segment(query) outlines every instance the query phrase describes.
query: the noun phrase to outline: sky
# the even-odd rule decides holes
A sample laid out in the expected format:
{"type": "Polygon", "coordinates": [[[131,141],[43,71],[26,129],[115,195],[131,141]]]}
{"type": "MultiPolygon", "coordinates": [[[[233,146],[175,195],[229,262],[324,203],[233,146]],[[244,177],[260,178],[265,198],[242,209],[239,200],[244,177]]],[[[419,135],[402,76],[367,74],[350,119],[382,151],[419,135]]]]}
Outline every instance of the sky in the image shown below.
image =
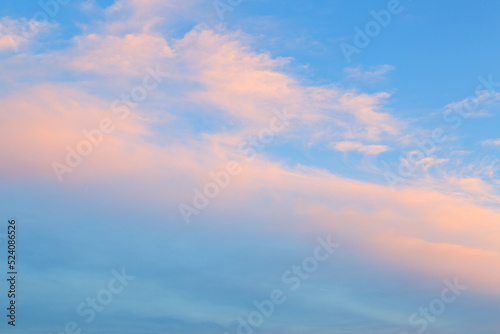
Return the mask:
{"type": "Polygon", "coordinates": [[[0,284],[1,332],[25,334],[162,334],[414,334],[497,334],[500,329],[500,133],[499,3],[491,1],[367,0],[183,0],[62,0],[20,1],[4,0],[0,8],[0,148],[0,247],[7,280],[8,221],[16,220],[16,325],[9,324],[9,281],[0,284]]]}

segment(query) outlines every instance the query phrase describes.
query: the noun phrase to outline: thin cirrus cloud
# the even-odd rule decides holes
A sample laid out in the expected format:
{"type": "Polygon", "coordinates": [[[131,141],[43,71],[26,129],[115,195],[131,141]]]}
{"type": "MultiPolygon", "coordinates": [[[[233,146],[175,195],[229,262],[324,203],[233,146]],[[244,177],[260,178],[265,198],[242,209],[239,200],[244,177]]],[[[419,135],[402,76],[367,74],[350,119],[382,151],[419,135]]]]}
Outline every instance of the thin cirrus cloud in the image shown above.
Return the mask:
{"type": "MultiPolygon", "coordinates": [[[[112,249],[103,253],[108,263],[122,263],[127,253],[132,268],[140,269],[146,261],[152,276],[144,278],[147,301],[131,286],[131,296],[123,295],[127,310],[135,320],[149,322],[152,311],[156,322],[164,319],[193,328],[207,322],[216,330],[227,329],[235,318],[249,310],[244,292],[268,293],[270,272],[296,261],[279,248],[304,250],[305,244],[295,241],[306,235],[338,234],[348,255],[338,255],[345,272],[336,274],[355,277],[337,286],[334,264],[329,264],[288,307],[293,316],[319,311],[303,301],[311,300],[339,310],[346,318],[403,325],[409,315],[397,315],[400,305],[415,308],[409,301],[418,297],[421,283],[406,279],[401,298],[393,299],[383,312],[378,310],[380,289],[396,291],[384,281],[386,272],[372,272],[373,281],[362,282],[359,276],[371,262],[380,264],[387,272],[438,282],[455,276],[469,286],[469,294],[479,300],[498,297],[500,256],[500,212],[489,203],[498,200],[495,185],[485,181],[481,175],[444,174],[437,177],[431,171],[454,162],[439,150],[417,163],[423,176],[394,191],[380,183],[356,179],[356,175],[341,175],[326,163],[318,167],[313,159],[299,159],[303,147],[325,149],[331,154],[355,152],[377,158],[397,152],[408,133],[422,133],[412,122],[396,115],[391,108],[391,94],[385,91],[373,92],[344,88],[340,83],[308,83],[288,69],[294,65],[293,59],[263,51],[257,38],[226,26],[195,23],[175,29],[182,12],[193,22],[207,15],[193,6],[202,2],[148,1],[119,0],[106,9],[87,2],[84,12],[101,14],[95,23],[90,18],[63,48],[36,53],[24,49],[19,56],[1,62],[11,81],[25,74],[12,68],[26,62],[33,75],[1,93],[0,130],[6,139],[0,142],[1,159],[10,163],[0,167],[1,176],[14,181],[41,179],[51,193],[59,183],[50,164],[54,161],[65,162],[67,145],[74,148],[84,137],[82,130],[96,128],[103,118],[111,118],[116,127],[73,172],[67,174],[59,187],[75,199],[73,206],[84,212],[90,202],[98,208],[108,205],[124,216],[115,223],[98,217],[103,209],[95,209],[95,221],[87,222],[90,234],[101,225],[112,249]],[[242,170],[202,213],[193,216],[192,230],[187,230],[177,208],[180,203],[192,204],[194,191],[213,181],[210,172],[220,172],[231,159],[239,162],[242,170]],[[112,102],[140,83],[148,68],[157,66],[169,76],[124,119],[117,118],[112,109],[112,102]],[[250,161],[238,151],[238,145],[267,126],[275,111],[285,109],[294,117],[290,124],[250,161]],[[118,229],[138,253],[134,255],[107,229],[118,229]],[[321,297],[327,289],[338,292],[351,304],[321,297]],[[196,292],[196,280],[210,283],[215,292],[196,292]],[[261,255],[264,246],[275,250],[272,262],[261,255]],[[130,217],[149,216],[138,227],[130,217]],[[146,225],[147,233],[133,230],[146,225]],[[174,307],[168,301],[174,300],[183,307],[174,307]],[[269,240],[265,243],[259,241],[264,233],[269,240]],[[142,117],[154,112],[162,117],[142,117]],[[373,289],[364,296],[355,292],[373,289]]],[[[354,67],[343,71],[348,77],[362,81],[379,81],[396,68],[385,65],[376,67],[354,67]]],[[[66,270],[62,264],[56,263],[43,271],[41,286],[56,276],[57,270],[66,270]]],[[[70,210],[48,203],[45,215],[61,210],[71,216],[70,210]]],[[[293,332],[285,323],[294,319],[278,318],[283,332],[293,332]]],[[[116,309],[109,317],[125,328],[116,309]]],[[[69,219],[58,218],[56,226],[76,224],[69,219]]],[[[77,244],[87,242],[74,232],[69,238],[77,244]]],[[[495,175],[494,165],[488,163],[483,174],[495,175]]],[[[499,145],[498,139],[483,141],[484,145],[499,145]]],[[[4,31],[0,30],[0,45],[4,45],[4,31]]],[[[103,211],[107,215],[118,218],[118,213],[103,211]]],[[[75,264],[70,270],[84,272],[75,264]]],[[[323,331],[331,329],[325,321],[323,331]]],[[[354,322],[347,325],[360,329],[354,322]]]]}
{"type": "Polygon", "coordinates": [[[500,146],[500,139],[488,139],[490,140],[486,140],[481,143],[484,145],[489,145],[496,146],[500,146]]]}
{"type": "Polygon", "coordinates": [[[74,54],[69,57],[70,66],[80,71],[87,72],[94,72],[102,74],[116,74],[139,75],[157,59],[164,59],[170,57],[174,57],[172,51],[164,39],[158,36],[146,34],[144,35],[128,34],[123,37],[113,36],[101,36],[93,34],[75,38],[74,54]]]}
{"type": "Polygon", "coordinates": [[[385,65],[373,66],[366,69],[361,65],[354,67],[348,67],[344,69],[344,73],[346,74],[348,78],[355,79],[368,82],[374,82],[385,79],[387,74],[395,69],[394,66],[389,65],[385,65]]]}
{"type": "Polygon", "coordinates": [[[32,18],[30,19],[23,18],[19,19],[15,19],[8,17],[0,17],[0,52],[13,53],[27,50],[41,38],[46,36],[57,28],[58,24],[45,21],[39,21],[32,18]]]}
{"type": "Polygon", "coordinates": [[[333,149],[343,152],[356,151],[370,155],[377,155],[384,152],[389,150],[388,146],[382,145],[363,145],[362,143],[358,142],[344,141],[333,145],[333,149]]]}

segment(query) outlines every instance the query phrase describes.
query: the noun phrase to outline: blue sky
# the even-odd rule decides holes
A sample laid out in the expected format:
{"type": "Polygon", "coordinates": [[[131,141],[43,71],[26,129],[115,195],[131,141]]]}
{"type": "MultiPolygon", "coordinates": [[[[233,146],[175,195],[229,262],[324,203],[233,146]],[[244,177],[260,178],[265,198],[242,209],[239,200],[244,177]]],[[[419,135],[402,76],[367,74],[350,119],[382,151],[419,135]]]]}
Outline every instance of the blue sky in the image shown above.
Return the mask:
{"type": "MultiPolygon", "coordinates": [[[[498,3],[465,1],[339,1],[221,0],[218,5],[233,9],[219,16],[212,1],[135,0],[50,2],[49,8],[32,1],[5,1],[0,8],[0,128],[5,138],[0,144],[1,213],[0,248],[5,250],[7,219],[18,219],[18,315],[16,329],[1,321],[1,333],[143,333],[396,334],[424,332],[429,334],[498,333],[500,238],[499,118],[500,92],[498,3]],[[348,61],[340,48],[346,43],[356,48],[356,26],[363,31],[374,21],[371,11],[388,13],[396,7],[389,23],[348,61]],[[269,315],[254,305],[268,302],[276,289],[284,294],[284,303],[274,303],[269,315]],[[331,237],[339,245],[331,254],[324,242],[331,237]],[[48,22],[37,22],[37,18],[55,9],[48,22]],[[261,312],[262,324],[252,325],[254,312],[261,312]],[[26,28],[37,30],[26,39],[26,28]],[[88,301],[97,300],[94,312],[88,301]]],[[[9,303],[2,292],[1,305],[9,303]]]]}

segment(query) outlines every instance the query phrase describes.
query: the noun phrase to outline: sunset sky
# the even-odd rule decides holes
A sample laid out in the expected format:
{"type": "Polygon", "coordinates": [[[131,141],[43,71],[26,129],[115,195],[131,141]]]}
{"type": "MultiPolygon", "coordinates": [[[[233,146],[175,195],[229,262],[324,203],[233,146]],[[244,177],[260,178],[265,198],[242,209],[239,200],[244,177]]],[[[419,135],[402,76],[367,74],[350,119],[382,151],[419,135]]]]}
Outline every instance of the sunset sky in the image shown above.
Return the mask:
{"type": "Polygon", "coordinates": [[[3,1],[0,7],[0,153],[1,207],[0,244],[3,271],[7,273],[7,219],[18,220],[18,317],[15,329],[6,323],[7,283],[0,284],[0,333],[26,334],[254,334],[498,334],[500,330],[500,42],[499,3],[494,1],[368,0],[86,0],[3,1]]]}

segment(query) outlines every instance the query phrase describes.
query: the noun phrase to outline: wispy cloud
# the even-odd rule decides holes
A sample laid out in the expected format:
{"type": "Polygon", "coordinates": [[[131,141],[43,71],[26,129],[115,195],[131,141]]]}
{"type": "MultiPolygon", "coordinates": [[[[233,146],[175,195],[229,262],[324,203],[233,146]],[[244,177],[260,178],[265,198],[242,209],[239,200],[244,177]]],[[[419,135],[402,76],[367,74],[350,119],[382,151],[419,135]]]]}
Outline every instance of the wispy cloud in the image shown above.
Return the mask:
{"type": "Polygon", "coordinates": [[[5,51],[16,52],[26,50],[31,45],[36,42],[38,38],[47,34],[58,26],[58,24],[46,21],[38,21],[32,18],[28,20],[27,18],[15,19],[7,17],[2,17],[0,20],[0,51],[5,51]]]}
{"type": "Polygon", "coordinates": [[[474,118],[491,117],[495,115],[494,111],[491,110],[492,106],[496,105],[497,102],[500,101],[500,92],[484,90],[477,91],[475,96],[468,97],[460,101],[450,103],[444,107],[444,113],[456,112],[466,118],[474,118]]]}
{"type": "Polygon", "coordinates": [[[488,145],[499,146],[500,144],[500,139],[488,139],[490,140],[486,140],[481,143],[484,145],[488,145]]]}
{"type": "MultiPolygon", "coordinates": [[[[379,88],[394,68],[390,65],[335,68],[342,78],[319,78],[297,75],[296,66],[313,68],[317,65],[289,57],[287,50],[271,51],[240,22],[235,31],[228,15],[228,24],[220,24],[211,1],[120,0],[103,9],[93,0],[71,8],[82,11],[77,27],[53,36],[55,43],[36,51],[2,55],[3,89],[0,95],[0,130],[5,139],[0,142],[0,174],[10,187],[5,193],[14,208],[34,207],[25,230],[36,247],[36,240],[49,240],[43,251],[69,250],[59,260],[40,265],[37,258],[26,258],[26,268],[47,272],[25,288],[52,292],[89,267],[127,259],[137,273],[137,291],[132,286],[122,295],[129,323],[170,324],[173,333],[223,333],[240,314],[247,314],[246,294],[268,297],[269,273],[299,260],[310,235],[339,234],[345,245],[334,266],[325,265],[315,280],[301,281],[306,287],[282,312],[284,319],[268,321],[278,333],[293,333],[289,319],[296,320],[299,332],[310,321],[310,313],[321,322],[308,332],[332,331],[332,310],[340,315],[336,324],[347,331],[374,332],[372,328],[407,322],[406,313],[398,320],[401,305],[411,309],[425,287],[452,275],[468,283],[474,301],[496,299],[500,290],[500,222],[497,160],[482,158],[466,144],[446,148],[448,141],[431,142],[434,131],[419,128],[397,101],[415,93],[414,84],[403,94],[395,88],[379,88]],[[380,180],[376,164],[380,158],[412,160],[418,176],[394,192],[380,180]],[[52,168],[53,160],[65,162],[71,149],[93,140],[102,141],[59,184],[52,168]],[[177,209],[179,204],[192,202],[221,183],[225,184],[187,229],[177,209]],[[284,110],[294,116],[282,131],[268,132],[276,110],[284,110]],[[97,140],[88,134],[105,118],[111,118],[116,129],[97,140]],[[162,71],[161,85],[145,91],[145,73],[156,66],[162,71]],[[240,151],[242,142],[259,153],[249,162],[240,151]],[[224,178],[229,162],[240,161],[240,173],[224,178]],[[343,164],[342,154],[363,162],[352,168],[343,164]],[[116,108],[128,108],[131,114],[125,119],[116,118],[116,108]],[[202,21],[207,15],[213,16],[218,24],[202,21]],[[129,258],[131,242],[138,245],[129,258]],[[90,238],[95,243],[81,251],[90,238]],[[367,318],[375,325],[364,329],[367,318]],[[353,88],[345,88],[346,77],[353,88]]],[[[9,32],[22,28],[20,20],[0,19],[0,50],[7,50],[9,32]]],[[[52,297],[27,292],[28,304],[43,304],[52,297]]],[[[232,17],[244,16],[247,9],[262,3],[242,4],[232,17]]],[[[445,106],[457,109],[478,101],[472,98],[445,106]]],[[[491,114],[492,108],[470,112],[469,117],[491,114]]],[[[109,314],[110,324],[121,324],[118,313],[109,314]]],[[[488,139],[482,145],[500,146],[500,139],[488,139]]],[[[483,138],[496,138],[492,132],[470,142],[477,145],[483,138]]],[[[85,275],[72,288],[89,281],[85,275]]],[[[464,314],[476,306],[462,305],[464,314]]],[[[304,10],[313,4],[294,3],[304,10]]],[[[383,20],[385,9],[374,14],[383,20]]],[[[67,306],[55,302],[57,311],[67,306]]]]}
{"type": "Polygon", "coordinates": [[[385,79],[387,74],[395,69],[394,66],[388,65],[371,66],[366,69],[363,65],[359,65],[355,67],[348,67],[344,69],[344,73],[346,74],[348,78],[369,82],[374,82],[385,79]]]}
{"type": "Polygon", "coordinates": [[[369,155],[377,155],[384,152],[388,151],[389,147],[382,145],[365,145],[359,142],[345,141],[332,145],[335,150],[343,152],[355,151],[363,153],[369,155]]]}

